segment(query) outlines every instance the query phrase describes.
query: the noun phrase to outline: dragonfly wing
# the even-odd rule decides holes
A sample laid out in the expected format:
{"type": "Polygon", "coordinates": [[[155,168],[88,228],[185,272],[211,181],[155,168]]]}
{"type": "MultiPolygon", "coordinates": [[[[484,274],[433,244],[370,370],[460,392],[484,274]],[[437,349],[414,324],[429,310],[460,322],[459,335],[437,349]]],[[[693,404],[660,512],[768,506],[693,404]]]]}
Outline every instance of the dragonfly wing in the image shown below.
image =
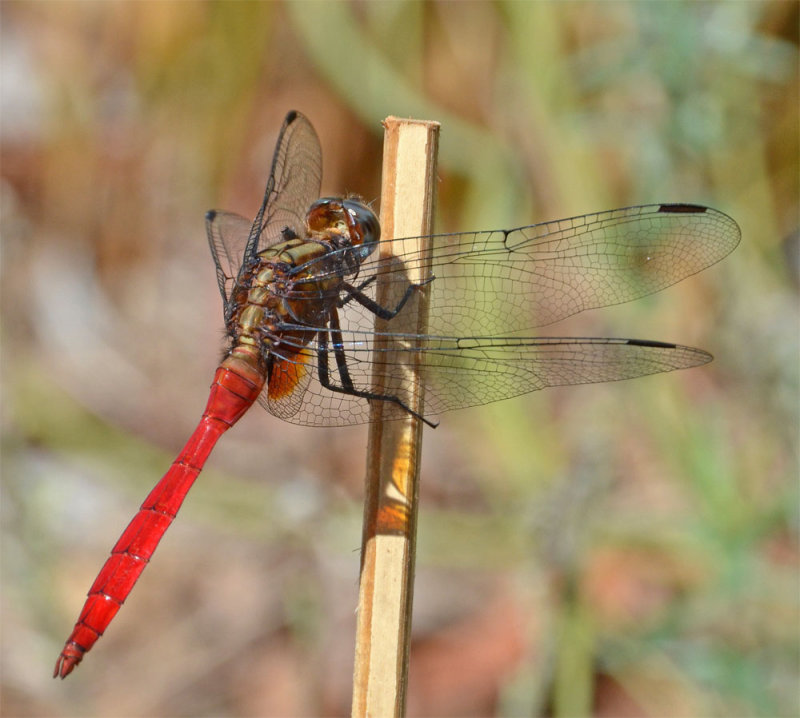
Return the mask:
{"type": "MultiPolygon", "coordinates": [[[[701,206],[659,204],[619,209],[506,230],[433,236],[432,280],[427,286],[431,307],[429,332],[447,336],[501,335],[546,325],[585,310],[627,302],[661,290],[717,262],[734,249],[741,236],[736,222],[721,212],[701,206]]],[[[409,253],[388,264],[385,259],[369,259],[360,266],[361,279],[382,272],[387,282],[407,286],[407,276],[425,261],[419,254],[409,253]]],[[[365,328],[364,320],[359,320],[359,328],[365,328]]]]}
{"type": "Polygon", "coordinates": [[[287,228],[297,236],[304,236],[304,218],[310,206],[320,195],[322,171],[322,152],[318,137],[313,127],[306,117],[297,111],[289,111],[280,131],[263,200],[252,226],[245,253],[245,260],[253,260],[258,252],[281,238],[283,230],[287,228]]]}
{"type": "Polygon", "coordinates": [[[550,387],[617,381],[702,365],[712,360],[711,355],[701,350],[668,343],[627,339],[589,338],[479,338],[454,339],[430,337],[423,352],[423,374],[426,391],[425,410],[434,415],[457,408],[479,405],[550,387]]]}
{"type": "Polygon", "coordinates": [[[234,283],[241,265],[251,226],[251,222],[245,218],[233,213],[215,210],[206,213],[206,225],[209,244],[215,265],[218,282],[223,301],[226,306],[229,301],[234,283]]]}
{"type": "Polygon", "coordinates": [[[281,347],[277,347],[271,352],[269,371],[269,379],[259,398],[259,402],[272,414],[287,421],[296,423],[295,418],[308,399],[307,393],[316,369],[316,355],[312,348],[300,345],[293,347],[287,344],[286,351],[281,347]]]}
{"type": "Polygon", "coordinates": [[[304,217],[309,207],[319,196],[322,170],[321,149],[318,138],[309,121],[300,113],[293,111],[288,113],[278,137],[270,174],[261,206],[253,222],[231,212],[212,210],[206,214],[207,235],[225,308],[225,322],[233,309],[228,306],[237,279],[263,249],[283,239],[284,228],[301,237],[304,233],[304,217]]]}
{"type": "MultiPolygon", "coordinates": [[[[341,269],[348,264],[330,253],[295,270],[319,278],[333,274],[348,281],[356,291],[326,298],[340,307],[341,339],[329,328],[325,350],[315,340],[295,347],[312,355],[302,358],[305,402],[282,396],[282,406],[293,406],[290,417],[284,409],[280,415],[296,423],[323,425],[361,423],[369,420],[369,402],[365,397],[330,389],[318,381],[318,356],[327,367],[331,385],[347,389],[340,365],[345,360],[350,387],[360,394],[391,394],[401,382],[408,363],[419,362],[423,368],[426,416],[511,397],[550,386],[612,381],[700,365],[712,359],[706,352],[678,345],[637,340],[510,337],[512,333],[557,321],[580,311],[625,302],[658,291],[709,266],[729,253],[739,241],[739,228],[729,216],[703,206],[662,204],[620,209],[505,231],[434,236],[432,267],[428,282],[408,296],[409,276],[424,260],[415,253],[387,259],[366,259],[355,274],[341,269]],[[375,313],[355,296],[364,295],[374,300],[377,274],[388,290],[381,306],[391,311],[405,296],[407,304],[397,316],[382,323],[382,335],[374,334],[375,313]],[[406,320],[413,318],[421,292],[430,295],[429,335],[416,338],[406,320]],[[379,347],[384,340],[398,353],[390,356],[379,347]]],[[[395,419],[406,414],[402,406],[386,403],[386,413],[395,419]]],[[[276,328],[283,337],[298,335],[302,327],[287,325],[276,328]]],[[[309,298],[319,302],[320,292],[314,291],[309,298]]],[[[285,352],[292,339],[282,339],[285,352]]],[[[293,293],[297,308],[303,299],[293,293]]]]}
{"type": "MultiPolygon", "coordinates": [[[[327,340],[329,348],[325,356],[331,383],[342,389],[343,382],[331,347],[335,346],[346,359],[348,375],[354,389],[363,393],[402,395],[404,377],[413,363],[419,362],[424,390],[424,415],[434,417],[446,411],[489,403],[549,387],[615,381],[702,365],[710,361],[711,355],[701,350],[674,344],[634,339],[490,337],[455,338],[436,336],[417,337],[409,335],[343,331],[341,341],[336,341],[332,331],[327,340]]],[[[311,425],[343,425],[369,422],[369,402],[366,398],[331,389],[320,384],[316,365],[319,346],[313,343],[306,347],[302,361],[304,382],[299,388],[301,401],[292,402],[292,412],[278,412],[272,403],[267,408],[290,422],[311,425]]],[[[385,416],[393,420],[407,414],[401,406],[387,402],[385,416]]]]}

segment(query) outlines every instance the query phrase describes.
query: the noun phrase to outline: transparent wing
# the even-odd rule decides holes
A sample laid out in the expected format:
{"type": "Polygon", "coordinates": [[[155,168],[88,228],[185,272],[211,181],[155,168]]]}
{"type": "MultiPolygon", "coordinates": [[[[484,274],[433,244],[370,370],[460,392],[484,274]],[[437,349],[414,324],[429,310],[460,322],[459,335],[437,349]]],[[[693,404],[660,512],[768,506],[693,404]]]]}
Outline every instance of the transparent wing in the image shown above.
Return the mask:
{"type": "MultiPolygon", "coordinates": [[[[489,337],[459,338],[389,334],[377,335],[343,332],[340,341],[330,331],[327,343],[329,348],[322,358],[327,362],[331,383],[341,388],[343,379],[337,371],[333,347],[347,359],[348,374],[354,389],[360,392],[398,396],[407,403],[408,399],[403,396],[402,379],[409,363],[419,362],[424,390],[424,416],[431,418],[449,410],[479,405],[520,395],[548,387],[615,381],[702,365],[710,361],[711,355],[701,350],[674,344],[629,339],[489,337]]],[[[320,384],[315,371],[313,378],[308,373],[298,392],[303,399],[292,404],[290,411],[276,411],[277,406],[287,407],[285,396],[275,403],[266,396],[261,401],[270,411],[293,423],[323,426],[355,424],[369,422],[369,401],[365,398],[333,390],[320,384]]],[[[303,372],[311,371],[318,358],[319,344],[315,342],[300,349],[297,359],[303,372]]],[[[401,418],[406,412],[400,405],[385,401],[385,418],[401,418]]]]}
{"type": "Polygon", "coordinates": [[[317,135],[309,121],[299,112],[293,111],[288,113],[280,131],[263,200],[253,223],[236,214],[214,210],[209,211],[206,216],[207,234],[227,317],[228,304],[235,281],[243,267],[255,258],[260,251],[283,238],[282,232],[286,228],[300,237],[304,235],[303,224],[305,215],[312,202],[319,198],[322,168],[321,149],[317,135]]]}
{"type": "Polygon", "coordinates": [[[245,218],[233,213],[215,210],[206,213],[206,225],[209,244],[215,264],[217,278],[224,305],[228,304],[235,281],[242,264],[242,260],[250,232],[251,222],[245,218]]]}
{"type": "Polygon", "coordinates": [[[304,236],[304,218],[312,202],[319,198],[322,173],[322,153],[318,137],[313,127],[306,117],[297,111],[290,111],[285,119],[277,142],[270,174],[261,206],[254,221],[245,253],[247,259],[253,258],[260,251],[280,237],[282,230],[287,227],[298,236],[304,236]]]}
{"type": "MultiPolygon", "coordinates": [[[[711,208],[694,205],[656,204],[606,211],[508,230],[438,235],[433,236],[432,279],[426,287],[430,297],[429,333],[447,336],[483,336],[502,335],[549,324],[585,310],[624,303],[661,290],[714,264],[733,250],[740,240],[740,229],[732,218],[711,208]]],[[[398,287],[393,291],[400,296],[423,259],[414,253],[387,260],[369,257],[359,269],[360,282],[382,272],[384,281],[398,287]]],[[[348,302],[343,328],[368,331],[375,317],[354,302],[348,302]]],[[[374,297],[373,281],[364,291],[374,297]]],[[[308,264],[297,271],[308,271],[308,264]]]]}
{"type": "MultiPolygon", "coordinates": [[[[345,383],[336,360],[345,361],[352,388],[359,392],[386,393],[379,387],[396,385],[405,371],[403,362],[418,359],[423,366],[426,416],[514,396],[549,386],[619,380],[699,365],[711,360],[707,352],[678,345],[634,340],[511,337],[507,334],[547,324],[584,310],[625,302],[659,291],[715,263],[734,249],[741,235],[735,222],[723,213],[701,206],[660,204],[619,209],[504,231],[435,235],[430,281],[417,291],[430,294],[429,333],[423,337],[407,333],[405,318],[414,312],[415,298],[393,319],[383,323],[383,336],[374,334],[375,315],[350,296],[330,296],[341,305],[341,337],[329,327],[319,327],[328,349],[323,352],[318,341],[292,347],[284,342],[283,355],[302,367],[296,401],[280,391],[277,402],[265,398],[264,405],[291,422],[321,425],[359,423],[368,420],[368,400],[324,387],[317,368],[320,359],[328,366],[329,382],[342,387],[345,383]],[[375,343],[377,336],[389,341],[398,354],[390,354],[375,343]]],[[[422,261],[416,253],[387,260],[368,258],[348,281],[373,299],[376,275],[381,272],[395,303],[409,288],[408,272],[422,261]]],[[[335,261],[331,254],[297,269],[321,277],[347,264],[335,261]]],[[[401,417],[403,408],[387,405],[387,411],[401,417]]],[[[300,326],[284,325],[278,329],[296,333],[300,326]]],[[[297,307],[302,307],[302,297],[292,295],[297,307]]]]}

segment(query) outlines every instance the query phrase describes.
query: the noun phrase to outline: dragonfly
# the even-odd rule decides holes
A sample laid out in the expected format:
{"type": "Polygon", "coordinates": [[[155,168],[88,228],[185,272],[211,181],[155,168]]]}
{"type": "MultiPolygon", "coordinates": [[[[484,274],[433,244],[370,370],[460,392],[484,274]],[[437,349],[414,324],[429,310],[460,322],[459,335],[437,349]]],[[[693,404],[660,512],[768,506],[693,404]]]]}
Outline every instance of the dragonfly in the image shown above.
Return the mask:
{"type": "Polygon", "coordinates": [[[611,210],[510,229],[434,235],[429,256],[417,251],[391,257],[375,251],[381,242],[379,221],[370,207],[357,196],[320,198],[322,159],[320,141],[310,121],[300,112],[290,111],[281,126],[263,200],[253,222],[230,212],[211,210],[206,215],[207,234],[221,294],[228,346],[215,374],[204,413],[188,442],[119,538],[91,587],[78,619],[57,660],[53,677],[67,677],[109,626],[145,568],[218,440],[257,401],[274,415],[290,422],[313,426],[337,426],[370,422],[370,407],[379,403],[387,420],[412,416],[434,427],[434,418],[449,410],[483,404],[549,387],[621,380],[702,365],[713,359],[706,351],[677,344],[639,339],[530,336],[530,331],[586,310],[624,303],[657,292],[714,264],[733,250],[741,238],[738,224],[723,212],[695,204],[654,204],[611,210]],[[417,414],[401,394],[390,389],[404,376],[410,361],[418,368],[424,390],[424,414],[417,414]],[[403,318],[424,293],[431,308],[425,333],[410,332],[403,318]],[[383,295],[376,292],[378,283],[389,289],[383,295]]]}

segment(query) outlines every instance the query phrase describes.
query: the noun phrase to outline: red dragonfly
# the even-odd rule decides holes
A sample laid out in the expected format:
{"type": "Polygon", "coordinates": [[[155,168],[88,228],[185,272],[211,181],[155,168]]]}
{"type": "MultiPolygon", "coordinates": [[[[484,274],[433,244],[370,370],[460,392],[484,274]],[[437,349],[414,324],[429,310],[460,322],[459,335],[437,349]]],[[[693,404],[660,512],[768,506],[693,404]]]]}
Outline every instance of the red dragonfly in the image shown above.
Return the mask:
{"type": "Polygon", "coordinates": [[[223,303],[229,346],[214,377],[206,409],[191,438],[120,537],[90,589],[83,610],[56,663],[54,676],[67,677],[101,636],[133,588],[220,436],[258,400],[270,412],[288,421],[308,425],[346,425],[369,421],[369,402],[383,401],[385,417],[397,418],[414,413],[398,395],[383,393],[403,372],[403,362],[386,362],[384,344],[376,344],[375,317],[391,327],[417,292],[429,292],[431,312],[425,336],[389,331],[381,337],[421,366],[427,422],[444,411],[491,402],[551,386],[619,380],[705,364],[713,357],[700,349],[656,341],[610,338],[545,338],[520,335],[520,331],[549,324],[587,309],[619,304],[657,292],[717,262],[736,247],[741,234],[735,221],[719,211],[692,204],[657,204],[625,208],[505,230],[436,235],[431,265],[415,252],[394,258],[377,257],[380,229],[376,215],[357,198],[319,198],[322,169],[320,142],[310,122],[300,112],[289,112],[281,128],[263,201],[253,223],[229,212],[209,211],[205,219],[223,303]],[[374,295],[377,276],[393,290],[392,306],[382,306],[374,295]],[[409,282],[410,271],[430,265],[421,284],[409,282]]]}

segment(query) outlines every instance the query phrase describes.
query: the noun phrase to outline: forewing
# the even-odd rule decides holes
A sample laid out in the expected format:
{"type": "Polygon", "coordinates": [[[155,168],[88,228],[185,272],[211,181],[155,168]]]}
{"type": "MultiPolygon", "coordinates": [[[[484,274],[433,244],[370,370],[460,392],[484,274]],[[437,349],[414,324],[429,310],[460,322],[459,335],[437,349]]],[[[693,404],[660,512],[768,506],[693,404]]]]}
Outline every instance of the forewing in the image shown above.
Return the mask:
{"type": "Polygon", "coordinates": [[[231,311],[229,304],[234,285],[241,272],[255,259],[258,252],[282,239],[284,228],[299,236],[303,235],[303,221],[310,204],[319,197],[322,166],[319,140],[310,122],[299,111],[288,112],[279,134],[265,193],[254,222],[230,212],[211,210],[206,215],[207,234],[223,301],[226,323],[231,311]]]}
{"type": "MultiPolygon", "coordinates": [[[[546,325],[585,310],[627,302],[661,290],[717,262],[734,249],[741,236],[736,222],[721,212],[701,206],[656,204],[607,211],[507,230],[433,236],[432,279],[425,289],[430,293],[429,333],[447,336],[473,336],[500,335],[546,325]]],[[[419,254],[406,254],[390,265],[385,260],[368,258],[360,267],[360,280],[383,271],[387,283],[407,286],[407,276],[423,263],[419,254]]],[[[349,306],[359,315],[348,328],[366,329],[371,317],[350,301],[349,306]]]]}
{"type": "Polygon", "coordinates": [[[252,225],[244,257],[250,261],[260,251],[280,238],[285,227],[298,236],[304,236],[304,218],[312,202],[319,198],[322,172],[322,153],[318,137],[313,127],[306,117],[297,111],[290,111],[285,119],[278,137],[270,174],[261,206],[252,225]]]}

